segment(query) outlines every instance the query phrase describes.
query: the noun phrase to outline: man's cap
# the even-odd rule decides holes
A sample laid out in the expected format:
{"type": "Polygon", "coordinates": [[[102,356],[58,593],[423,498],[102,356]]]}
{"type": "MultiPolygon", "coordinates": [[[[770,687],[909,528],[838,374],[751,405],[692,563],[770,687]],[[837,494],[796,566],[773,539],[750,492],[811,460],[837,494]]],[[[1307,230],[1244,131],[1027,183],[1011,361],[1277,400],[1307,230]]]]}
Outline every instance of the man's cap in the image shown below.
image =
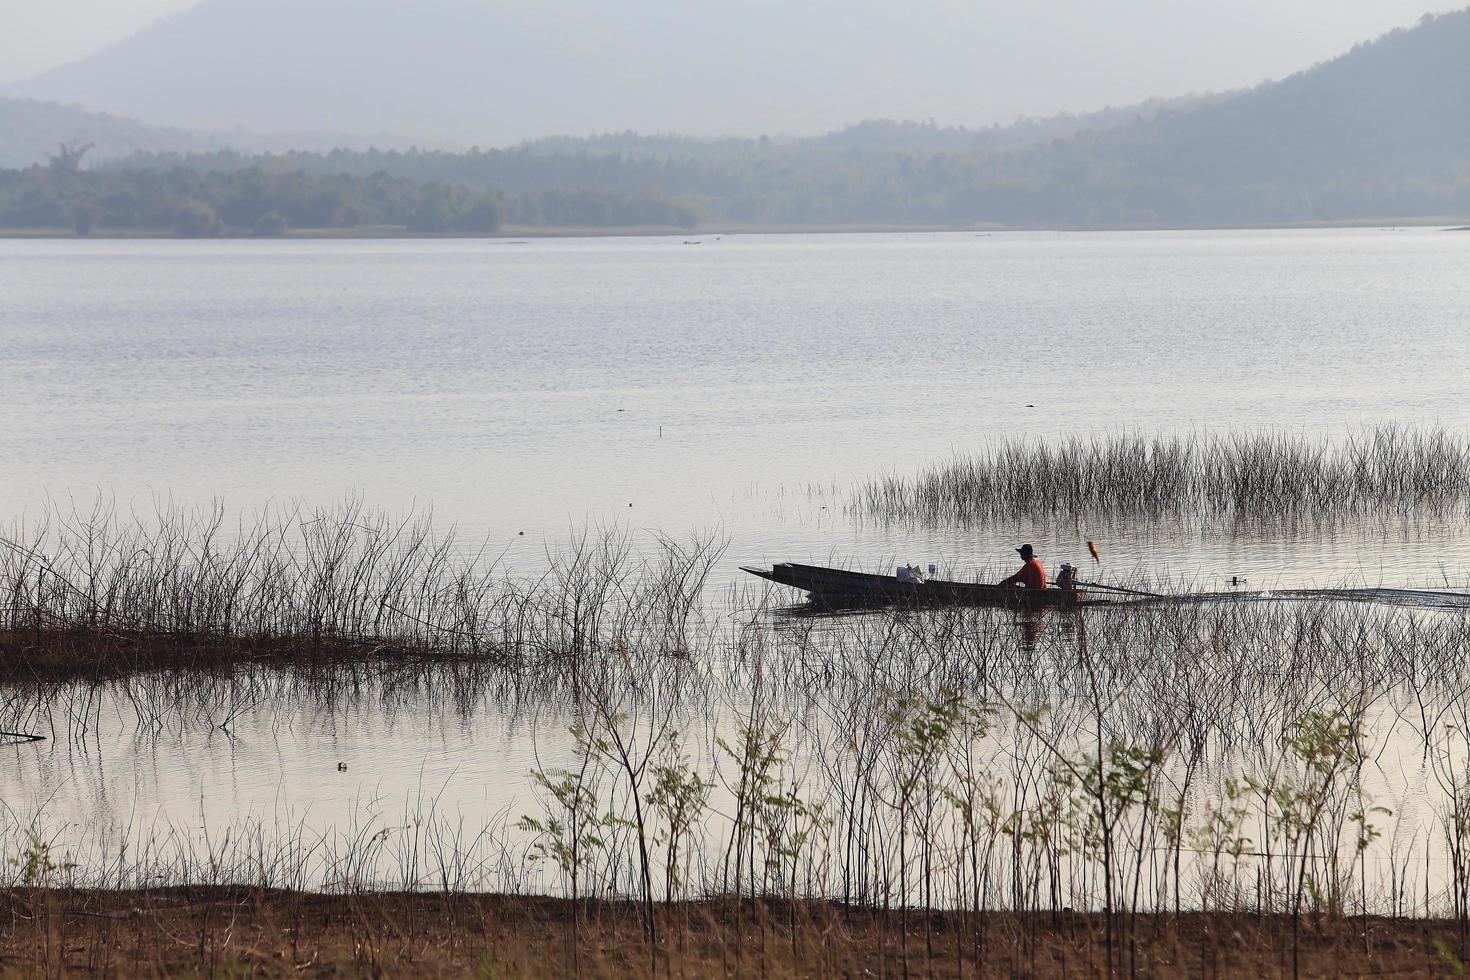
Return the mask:
{"type": "Polygon", "coordinates": [[[1033,556],[1034,550],[1031,544],[1024,544],[1015,550],[1020,554],[1023,559],[1028,559],[1033,556]]]}

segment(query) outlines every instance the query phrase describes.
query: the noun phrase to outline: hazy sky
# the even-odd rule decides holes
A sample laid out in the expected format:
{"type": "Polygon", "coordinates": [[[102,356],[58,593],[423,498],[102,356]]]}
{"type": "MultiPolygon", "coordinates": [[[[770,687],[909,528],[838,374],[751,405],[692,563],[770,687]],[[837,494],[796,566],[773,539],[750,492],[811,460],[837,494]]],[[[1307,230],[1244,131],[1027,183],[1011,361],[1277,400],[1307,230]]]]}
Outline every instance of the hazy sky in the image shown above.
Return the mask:
{"type": "MultiPolygon", "coordinates": [[[[1150,96],[1228,89],[1291,73],[1399,26],[1411,26],[1425,12],[1454,9],[1465,4],[1411,0],[1130,0],[1104,4],[1091,0],[1050,0],[1021,4],[1008,0],[937,0],[952,6],[955,19],[975,28],[974,67],[985,67],[991,90],[971,99],[976,111],[993,118],[945,118],[952,106],[939,104],[932,113],[941,122],[982,124],[1016,117],[1129,103],[1150,96]]],[[[0,0],[0,83],[19,79],[85,55],[171,12],[195,5],[199,0],[0,0]]],[[[882,10],[897,23],[917,8],[904,0],[847,0],[852,9],[882,10]]],[[[833,119],[857,119],[871,113],[844,104],[841,90],[827,93],[833,119]]],[[[491,6],[516,6],[528,17],[540,6],[530,0],[473,0],[491,6]]],[[[687,0],[692,5],[738,11],[747,0],[687,0]]],[[[922,23],[907,23],[904,27],[922,31],[922,23]]]]}

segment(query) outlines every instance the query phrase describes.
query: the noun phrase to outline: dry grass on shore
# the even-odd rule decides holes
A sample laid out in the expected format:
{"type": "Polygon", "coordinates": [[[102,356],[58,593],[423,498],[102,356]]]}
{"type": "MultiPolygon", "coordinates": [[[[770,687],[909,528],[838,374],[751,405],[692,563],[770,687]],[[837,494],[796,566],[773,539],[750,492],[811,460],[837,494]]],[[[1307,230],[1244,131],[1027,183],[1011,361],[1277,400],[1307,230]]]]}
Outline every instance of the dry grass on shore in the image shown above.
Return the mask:
{"type": "MultiPolygon", "coordinates": [[[[755,903],[718,900],[679,903],[662,909],[659,945],[651,952],[631,904],[584,902],[574,922],[573,904],[563,899],[487,895],[409,894],[328,895],[270,890],[198,887],[105,892],[12,890],[0,896],[0,976],[380,976],[483,977],[764,976],[1091,976],[1114,975],[1244,977],[1292,975],[1290,918],[1225,913],[1140,916],[1129,940],[1107,951],[1102,916],[993,913],[981,916],[888,912],[815,901],[755,903]]],[[[1300,930],[1299,976],[1462,975],[1465,938],[1453,921],[1374,918],[1311,921],[1300,930]]]]}

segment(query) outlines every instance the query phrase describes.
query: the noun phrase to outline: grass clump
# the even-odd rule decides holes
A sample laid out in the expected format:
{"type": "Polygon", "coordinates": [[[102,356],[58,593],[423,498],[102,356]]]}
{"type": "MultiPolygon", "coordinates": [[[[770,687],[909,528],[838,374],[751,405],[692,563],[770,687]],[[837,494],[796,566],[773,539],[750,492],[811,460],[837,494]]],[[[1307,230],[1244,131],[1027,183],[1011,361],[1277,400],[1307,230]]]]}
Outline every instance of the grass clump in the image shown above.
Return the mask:
{"type": "Polygon", "coordinates": [[[859,516],[884,521],[936,524],[980,523],[1026,515],[1195,515],[1268,518],[1302,514],[1324,516],[1406,508],[1455,509],[1470,503],[1470,439],[1439,429],[1414,429],[1386,425],[1354,432],[1339,440],[1273,430],[1222,435],[1146,436],[1124,433],[1056,441],[1014,439],[955,457],[910,477],[891,475],[872,478],[857,487],[848,508],[859,516]]]}

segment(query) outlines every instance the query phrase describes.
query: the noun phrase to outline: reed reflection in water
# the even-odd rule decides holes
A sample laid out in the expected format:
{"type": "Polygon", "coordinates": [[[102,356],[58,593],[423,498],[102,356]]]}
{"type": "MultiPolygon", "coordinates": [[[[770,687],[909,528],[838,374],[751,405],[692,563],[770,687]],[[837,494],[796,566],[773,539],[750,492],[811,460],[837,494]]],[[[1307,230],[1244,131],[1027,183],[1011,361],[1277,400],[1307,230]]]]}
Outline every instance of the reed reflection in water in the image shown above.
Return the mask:
{"type": "Polygon", "coordinates": [[[1470,803],[1470,622],[1462,610],[1317,598],[1122,605],[1028,620],[1000,610],[958,609],[816,617],[783,612],[774,593],[737,592],[685,655],[601,645],[529,672],[492,659],[338,664],[302,670],[251,664],[213,673],[163,672],[110,681],[7,687],[0,728],[54,733],[43,747],[15,746],[3,793],[7,806],[9,848],[33,824],[88,882],[272,878],[330,888],[394,885],[551,891],[642,899],[713,893],[824,895],[875,905],[1026,910],[1223,908],[1465,915],[1467,807],[1470,803]]]}

